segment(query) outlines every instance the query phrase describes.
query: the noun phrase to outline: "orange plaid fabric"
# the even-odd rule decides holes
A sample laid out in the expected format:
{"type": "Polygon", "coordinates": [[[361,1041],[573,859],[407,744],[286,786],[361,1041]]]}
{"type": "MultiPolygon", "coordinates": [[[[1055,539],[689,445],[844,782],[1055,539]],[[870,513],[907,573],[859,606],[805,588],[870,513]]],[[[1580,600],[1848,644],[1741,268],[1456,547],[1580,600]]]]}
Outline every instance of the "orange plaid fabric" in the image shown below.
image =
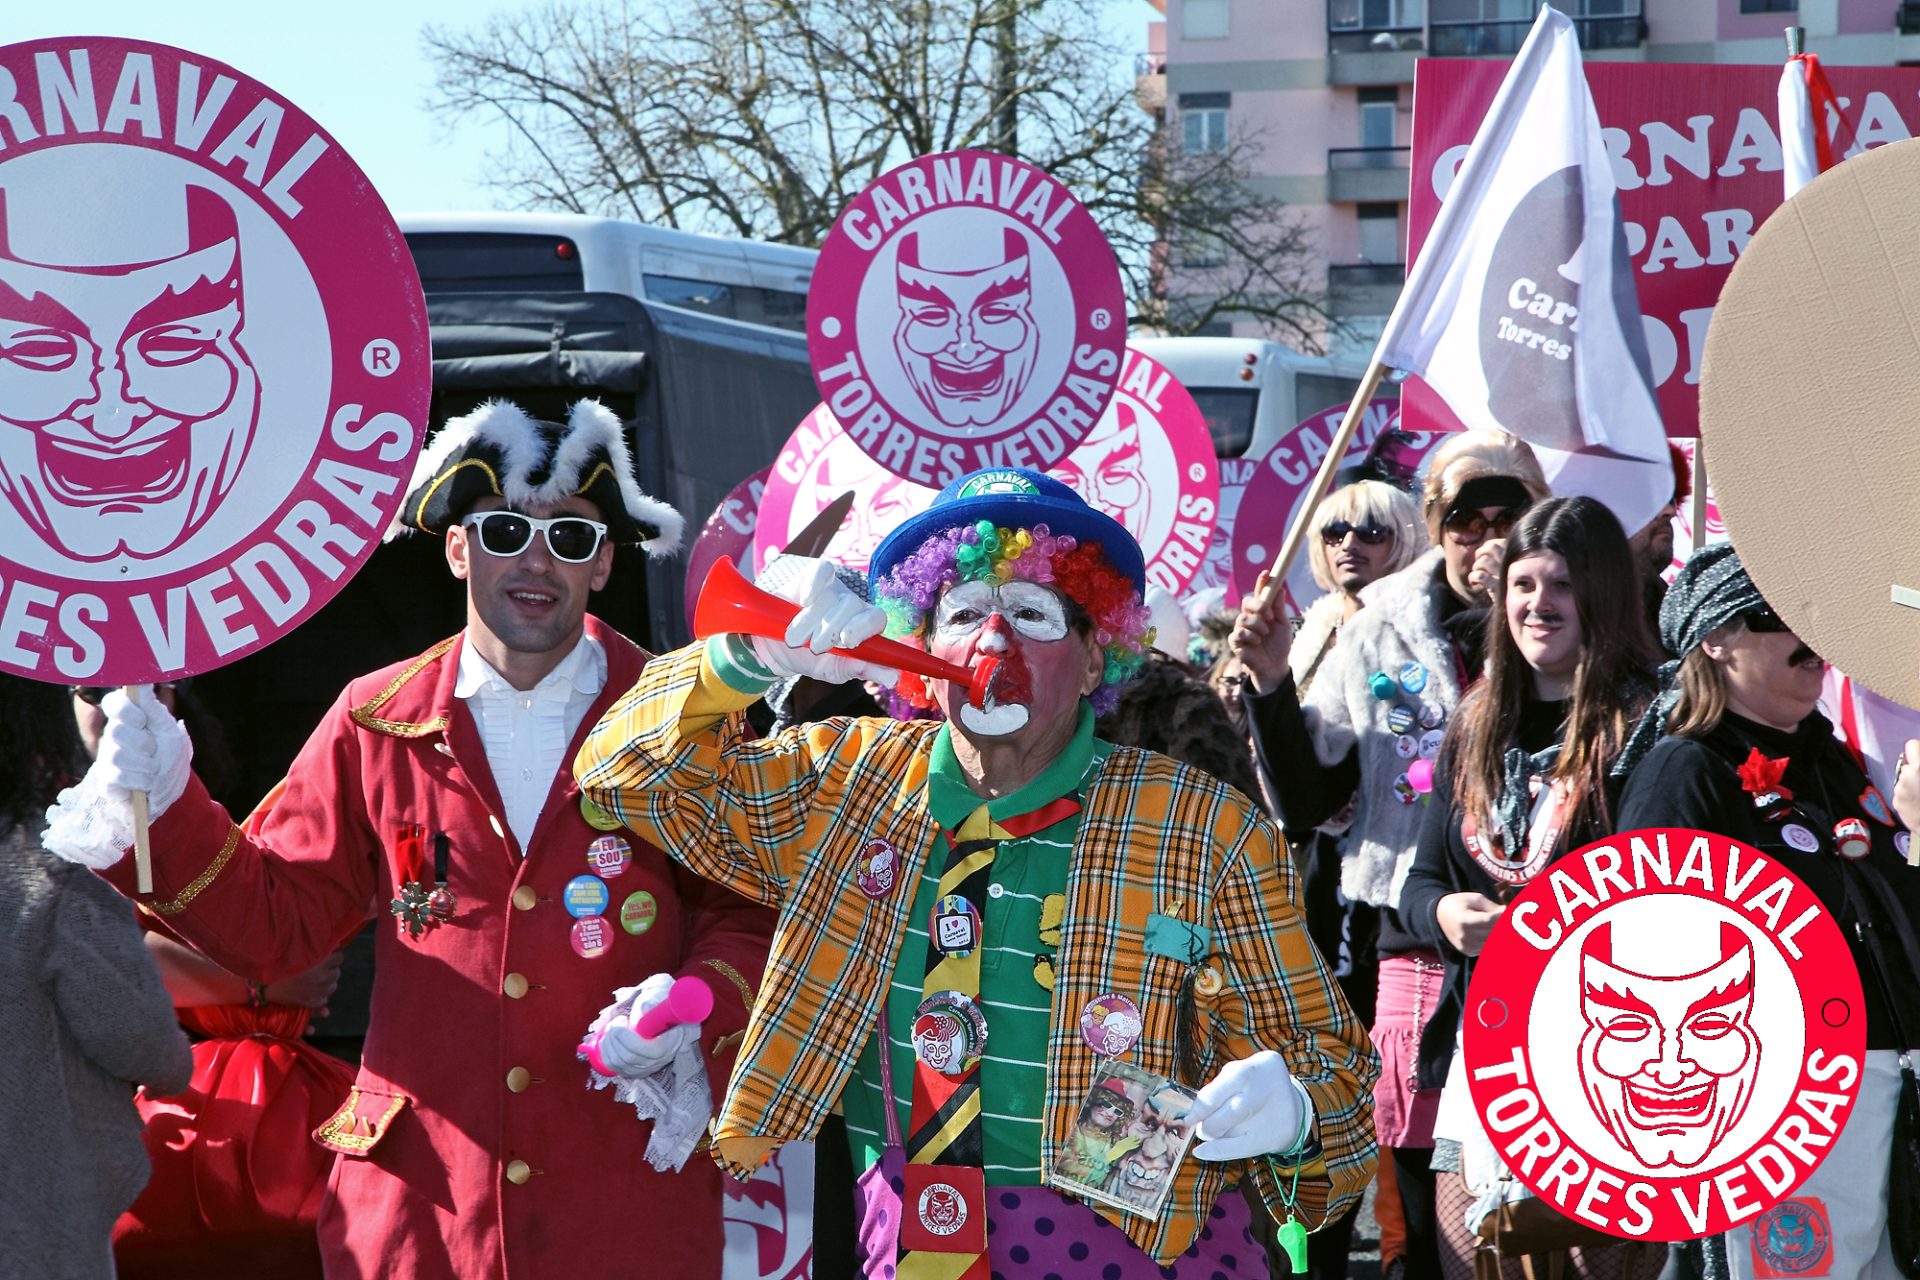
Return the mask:
{"type": "MultiPolygon", "coordinates": [[[[939,724],[868,719],[827,721],[756,741],[740,711],[754,698],[724,684],[696,645],[656,659],[594,730],[575,765],[589,797],[700,874],[782,909],[769,963],[715,1132],[716,1156],[738,1176],[750,1174],[721,1151],[730,1138],[755,1136],[776,1142],[811,1138],[841,1091],[871,1031],[900,951],[912,895],[934,846],[936,828],[926,809],[927,762],[939,724]],[[855,874],[873,839],[896,851],[894,890],[869,899],[855,874]]],[[[1174,1075],[1176,995],[1187,966],[1145,948],[1147,916],[1170,911],[1206,923],[1226,988],[1204,1004],[1203,1080],[1228,1061],[1273,1048],[1314,1100],[1324,1155],[1300,1171],[1296,1212],[1313,1229],[1345,1210],[1371,1177],[1375,1162],[1371,1091],[1379,1061],[1305,932],[1295,905],[1295,882],[1274,827],[1231,787],[1162,755],[1116,747],[1086,790],[1070,873],[1052,1009],[1042,1168],[1048,1176],[1091,1081],[1097,1057],[1079,1034],[1080,1010],[1107,992],[1139,993],[1145,1029],[1128,1060],[1152,1072],[1174,1075]]],[[[1095,1206],[1148,1253],[1167,1263],[1187,1250],[1218,1194],[1250,1172],[1271,1207],[1282,1199],[1263,1163],[1188,1160],[1182,1162],[1169,1209],[1156,1220],[1095,1206]]]]}

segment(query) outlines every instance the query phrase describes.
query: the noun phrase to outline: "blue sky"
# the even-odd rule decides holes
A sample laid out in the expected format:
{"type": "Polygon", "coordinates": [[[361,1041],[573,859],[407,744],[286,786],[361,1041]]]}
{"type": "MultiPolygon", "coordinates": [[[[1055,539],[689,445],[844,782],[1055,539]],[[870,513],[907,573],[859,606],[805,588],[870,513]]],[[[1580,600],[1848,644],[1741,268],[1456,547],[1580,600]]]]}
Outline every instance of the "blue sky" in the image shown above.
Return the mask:
{"type": "MultiPolygon", "coordinates": [[[[0,42],[76,34],[116,35],[167,43],[224,61],[283,94],[326,129],[354,157],[394,211],[485,210],[501,203],[485,182],[487,152],[504,140],[497,127],[467,119],[449,131],[424,111],[433,71],[421,51],[419,32],[429,23],[458,28],[478,25],[487,14],[534,8],[528,0],[476,4],[471,0],[321,0],[309,5],[276,0],[177,0],[167,3],[87,0],[84,19],[75,4],[28,8],[14,3],[0,27],[0,42]]],[[[1145,48],[1145,23],[1157,16],[1145,0],[1109,0],[1112,27],[1130,48],[1145,48]]]]}

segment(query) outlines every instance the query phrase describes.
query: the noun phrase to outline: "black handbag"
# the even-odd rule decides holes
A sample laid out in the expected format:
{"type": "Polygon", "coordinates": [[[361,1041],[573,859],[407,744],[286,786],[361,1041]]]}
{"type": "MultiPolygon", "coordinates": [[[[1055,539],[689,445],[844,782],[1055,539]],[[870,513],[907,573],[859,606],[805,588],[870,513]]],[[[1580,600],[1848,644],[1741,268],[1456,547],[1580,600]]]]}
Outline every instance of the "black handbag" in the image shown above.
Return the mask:
{"type": "MultiPolygon", "coordinates": [[[[1919,1047],[1911,1030],[1902,1024],[1892,993],[1899,987],[1894,967],[1889,965],[1879,946],[1876,931],[1868,930],[1866,935],[1885,999],[1901,1045],[1899,1095],[1891,1137],[1887,1216],[1887,1225],[1894,1261],[1907,1280],[1920,1280],[1920,1076],[1916,1075],[1914,1056],[1919,1047]]],[[[1920,948],[1904,911],[1877,869],[1863,863],[1854,866],[1880,907],[1880,912],[1893,926],[1906,957],[1908,982],[1920,978],[1920,948]]]]}

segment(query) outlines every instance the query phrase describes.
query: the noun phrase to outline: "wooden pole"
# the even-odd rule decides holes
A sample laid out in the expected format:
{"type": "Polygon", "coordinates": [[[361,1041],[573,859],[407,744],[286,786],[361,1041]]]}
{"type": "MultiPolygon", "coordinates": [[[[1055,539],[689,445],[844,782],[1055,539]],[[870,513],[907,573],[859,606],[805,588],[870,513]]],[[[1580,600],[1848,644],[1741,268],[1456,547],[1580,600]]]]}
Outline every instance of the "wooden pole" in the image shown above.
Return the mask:
{"type": "MultiPolygon", "coordinates": [[[[131,793],[134,820],[136,889],[139,894],[150,895],[153,889],[149,827],[149,797],[145,790],[136,790],[131,793]]],[[[140,686],[123,686],[128,699],[140,702],[140,686]]]]}
{"type": "Polygon", "coordinates": [[[1689,518],[1693,550],[1697,551],[1707,544],[1707,474],[1704,456],[1704,437],[1695,437],[1691,462],[1691,485],[1689,497],[1689,518]]]}
{"type": "Polygon", "coordinates": [[[1359,424],[1387,369],[1385,365],[1376,360],[1367,369],[1322,463],[1287,533],[1270,573],[1270,580],[1261,601],[1263,607],[1279,597],[1288,574],[1311,524],[1314,512],[1331,487],[1332,478],[1339,469],[1359,424]]]}

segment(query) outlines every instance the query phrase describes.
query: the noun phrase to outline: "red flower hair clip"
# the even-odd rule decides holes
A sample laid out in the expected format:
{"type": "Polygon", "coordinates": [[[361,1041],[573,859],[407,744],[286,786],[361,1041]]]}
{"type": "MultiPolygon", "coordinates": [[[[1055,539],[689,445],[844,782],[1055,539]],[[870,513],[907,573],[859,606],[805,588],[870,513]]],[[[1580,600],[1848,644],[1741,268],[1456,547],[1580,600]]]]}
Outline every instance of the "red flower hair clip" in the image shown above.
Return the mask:
{"type": "Polygon", "coordinates": [[[1789,762],[1789,757],[1770,759],[1755,746],[1737,771],[1744,789],[1755,795],[1776,794],[1791,800],[1793,793],[1782,781],[1789,762]]]}

